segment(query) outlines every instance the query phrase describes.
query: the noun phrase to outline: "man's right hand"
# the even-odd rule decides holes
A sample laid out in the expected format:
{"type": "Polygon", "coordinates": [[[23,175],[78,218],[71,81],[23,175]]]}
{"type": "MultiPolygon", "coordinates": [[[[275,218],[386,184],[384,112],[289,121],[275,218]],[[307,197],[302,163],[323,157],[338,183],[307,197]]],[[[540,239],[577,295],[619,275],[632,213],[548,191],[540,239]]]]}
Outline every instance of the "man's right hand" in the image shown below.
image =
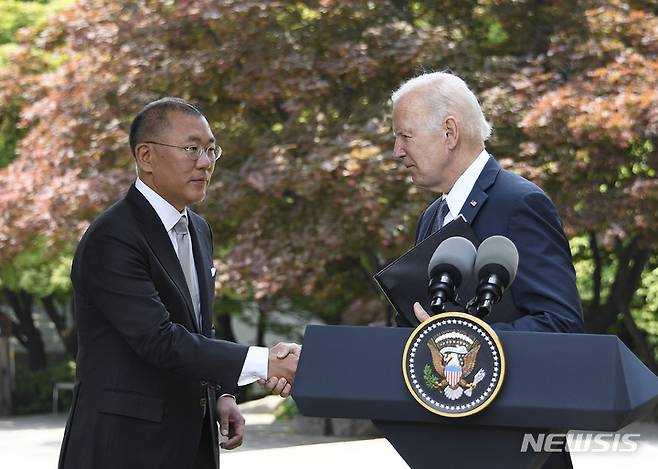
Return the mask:
{"type": "Polygon", "coordinates": [[[262,380],[258,381],[273,393],[286,397],[290,395],[291,389],[294,382],[297,366],[301,350],[301,346],[293,343],[280,343],[269,350],[268,365],[268,381],[262,380]]]}
{"type": "Polygon", "coordinates": [[[419,302],[415,302],[413,306],[414,312],[416,317],[421,323],[425,321],[431,317],[429,313],[421,306],[419,302]]]}

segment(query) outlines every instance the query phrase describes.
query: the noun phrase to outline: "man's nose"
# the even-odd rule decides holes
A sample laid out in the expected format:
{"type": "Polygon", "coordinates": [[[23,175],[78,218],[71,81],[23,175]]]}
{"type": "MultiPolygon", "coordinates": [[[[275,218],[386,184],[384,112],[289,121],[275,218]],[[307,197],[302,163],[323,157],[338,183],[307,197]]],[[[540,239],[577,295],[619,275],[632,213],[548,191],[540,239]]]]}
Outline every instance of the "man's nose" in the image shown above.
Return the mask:
{"type": "Polygon", "coordinates": [[[203,169],[211,167],[214,163],[214,162],[209,155],[208,152],[203,152],[202,156],[196,161],[196,167],[200,169],[203,169]]]}
{"type": "Polygon", "coordinates": [[[406,154],[403,143],[399,137],[396,137],[394,147],[394,156],[398,158],[405,156],[406,154]]]}

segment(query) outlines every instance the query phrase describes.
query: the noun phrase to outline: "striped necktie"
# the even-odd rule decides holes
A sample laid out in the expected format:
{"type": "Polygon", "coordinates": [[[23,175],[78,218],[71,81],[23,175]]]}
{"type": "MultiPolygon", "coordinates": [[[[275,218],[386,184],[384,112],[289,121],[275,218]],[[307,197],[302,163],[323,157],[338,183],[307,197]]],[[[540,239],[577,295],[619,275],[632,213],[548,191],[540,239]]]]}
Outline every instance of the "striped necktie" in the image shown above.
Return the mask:
{"type": "Polygon", "coordinates": [[[443,227],[443,223],[449,211],[447,200],[444,196],[437,207],[436,215],[432,227],[432,233],[433,233],[439,230],[443,227]]]}

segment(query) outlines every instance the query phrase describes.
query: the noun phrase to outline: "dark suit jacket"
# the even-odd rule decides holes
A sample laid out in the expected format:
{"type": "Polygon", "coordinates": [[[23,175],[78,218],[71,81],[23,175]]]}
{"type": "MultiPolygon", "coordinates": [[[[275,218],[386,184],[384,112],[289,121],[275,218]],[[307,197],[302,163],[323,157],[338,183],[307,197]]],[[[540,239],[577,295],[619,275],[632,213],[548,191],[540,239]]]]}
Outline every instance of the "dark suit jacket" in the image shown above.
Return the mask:
{"type": "Polygon", "coordinates": [[[214,280],[211,274],[213,245],[210,227],[204,219],[188,209],[190,232],[199,284],[203,330],[198,332],[193,316],[192,302],[181,267],[169,237],[158,215],[146,199],[133,185],[124,199],[115,204],[94,221],[81,240],[74,258],[71,276],[75,295],[75,311],[79,342],[76,383],[73,400],[60,455],[60,468],[82,469],[119,468],[183,468],[191,466],[198,449],[202,425],[211,425],[213,438],[217,442],[217,427],[215,421],[215,385],[230,393],[235,392],[248,347],[213,339],[212,310],[214,299],[214,280]],[[207,399],[209,414],[203,417],[202,399],[207,399]]]}
{"type": "MultiPolygon", "coordinates": [[[[576,285],[573,265],[569,246],[556,209],[545,193],[537,186],[520,176],[501,168],[495,160],[490,157],[460,212],[471,226],[477,237],[482,240],[494,235],[505,235],[515,244],[519,253],[519,265],[516,277],[511,287],[505,294],[503,300],[485,320],[493,325],[495,330],[513,330],[555,332],[583,332],[582,310],[576,285]]],[[[418,221],[415,242],[420,242],[430,235],[438,204],[438,199],[423,212],[418,221]]],[[[411,326],[405,318],[398,315],[398,325],[411,326]]]]}

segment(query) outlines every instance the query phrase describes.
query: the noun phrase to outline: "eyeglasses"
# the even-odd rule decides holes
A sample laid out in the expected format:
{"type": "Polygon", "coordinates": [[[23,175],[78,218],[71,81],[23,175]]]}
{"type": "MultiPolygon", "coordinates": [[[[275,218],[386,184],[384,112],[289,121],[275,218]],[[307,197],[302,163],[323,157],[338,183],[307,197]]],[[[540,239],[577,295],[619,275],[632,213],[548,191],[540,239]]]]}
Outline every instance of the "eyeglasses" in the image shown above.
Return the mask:
{"type": "Polygon", "coordinates": [[[205,148],[195,145],[179,146],[153,141],[145,141],[145,143],[155,144],[184,150],[184,151],[188,157],[195,161],[199,160],[204,154],[208,156],[209,160],[214,163],[222,156],[222,148],[218,145],[212,145],[205,148]]]}

